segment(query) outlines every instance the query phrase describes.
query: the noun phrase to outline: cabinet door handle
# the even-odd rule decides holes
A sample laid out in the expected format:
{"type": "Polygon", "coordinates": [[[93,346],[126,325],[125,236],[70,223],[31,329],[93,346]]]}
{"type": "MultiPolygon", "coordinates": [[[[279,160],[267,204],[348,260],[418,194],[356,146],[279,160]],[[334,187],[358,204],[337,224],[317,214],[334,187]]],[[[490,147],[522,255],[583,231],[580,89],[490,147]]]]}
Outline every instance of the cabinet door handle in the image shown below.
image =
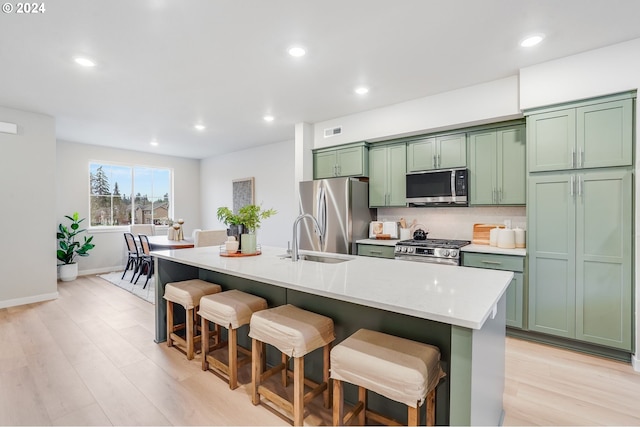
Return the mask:
{"type": "Polygon", "coordinates": [[[374,250],[373,250],[368,251],[372,254],[377,254],[381,255],[382,253],[382,251],[374,250]]]}
{"type": "Polygon", "coordinates": [[[574,197],[574,190],[575,180],[575,176],[572,175],[570,178],[570,184],[569,193],[570,197],[574,197]]]}
{"type": "Polygon", "coordinates": [[[583,195],[583,186],[584,182],[582,177],[578,177],[578,196],[582,197],[583,195]]]}
{"type": "Polygon", "coordinates": [[[579,165],[580,167],[584,167],[584,149],[581,149],[579,155],[579,165]]]}
{"type": "Polygon", "coordinates": [[[500,203],[501,202],[503,197],[502,193],[502,189],[501,187],[498,191],[498,198],[497,203],[500,203]]]}
{"type": "Polygon", "coordinates": [[[575,168],[576,166],[576,151],[574,150],[572,150],[571,167],[571,168],[575,168]]]}
{"type": "Polygon", "coordinates": [[[496,204],[496,190],[494,187],[492,190],[492,203],[496,204]]]}
{"type": "Polygon", "coordinates": [[[436,168],[437,168],[437,157],[434,153],[433,158],[433,167],[436,168]]]}
{"type": "Polygon", "coordinates": [[[495,261],[482,260],[481,262],[484,264],[496,265],[500,265],[503,263],[495,261]]]}
{"type": "Polygon", "coordinates": [[[438,167],[441,167],[441,155],[437,155],[437,159],[438,167]]]}

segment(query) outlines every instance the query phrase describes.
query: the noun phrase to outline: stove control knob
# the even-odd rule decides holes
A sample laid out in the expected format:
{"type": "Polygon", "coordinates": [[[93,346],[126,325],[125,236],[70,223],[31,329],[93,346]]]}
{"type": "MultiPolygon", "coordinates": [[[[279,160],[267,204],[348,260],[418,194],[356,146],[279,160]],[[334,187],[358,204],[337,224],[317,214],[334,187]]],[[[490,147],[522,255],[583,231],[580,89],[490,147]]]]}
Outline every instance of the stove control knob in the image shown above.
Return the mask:
{"type": "Polygon", "coordinates": [[[409,247],[408,250],[409,253],[413,253],[414,252],[414,248],[413,247],[409,247]]]}
{"type": "Polygon", "coordinates": [[[458,251],[456,250],[451,250],[450,252],[450,256],[452,257],[456,257],[458,255],[458,251]]]}
{"type": "Polygon", "coordinates": [[[404,254],[405,253],[407,252],[407,248],[406,247],[402,247],[401,250],[404,254]]]}
{"type": "Polygon", "coordinates": [[[443,256],[445,257],[449,256],[449,251],[450,250],[446,249],[444,250],[443,251],[443,256]]]}

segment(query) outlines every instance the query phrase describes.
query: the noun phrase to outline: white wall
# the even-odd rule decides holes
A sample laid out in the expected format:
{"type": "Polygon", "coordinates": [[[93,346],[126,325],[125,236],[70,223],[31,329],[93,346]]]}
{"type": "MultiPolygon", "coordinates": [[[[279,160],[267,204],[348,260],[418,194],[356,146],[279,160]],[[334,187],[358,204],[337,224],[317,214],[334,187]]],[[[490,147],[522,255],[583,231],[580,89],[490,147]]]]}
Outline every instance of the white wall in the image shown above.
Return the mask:
{"type": "Polygon", "coordinates": [[[314,124],[314,148],[318,148],[365,140],[370,141],[411,135],[512,119],[522,117],[518,101],[518,79],[516,75],[507,78],[443,93],[361,113],[334,119],[314,124]],[[342,135],[325,138],[323,132],[325,128],[331,128],[342,125],[342,135]]]}
{"type": "Polygon", "coordinates": [[[294,141],[287,141],[208,158],[202,160],[200,173],[202,206],[201,215],[204,228],[218,229],[227,227],[216,219],[216,210],[222,206],[233,207],[232,194],[232,180],[251,177],[255,177],[255,203],[267,209],[272,207],[278,211],[276,215],[263,221],[257,233],[258,244],[285,247],[291,239],[293,222],[298,212],[296,204],[294,187],[290,184],[295,180],[294,163],[294,141]]]}
{"type": "MultiPolygon", "coordinates": [[[[131,165],[138,165],[172,169],[174,173],[174,185],[173,189],[174,217],[184,219],[185,234],[190,234],[194,228],[202,228],[200,217],[200,161],[198,160],[153,154],[64,141],[58,141],[56,145],[57,155],[57,163],[56,167],[57,185],[56,197],[57,203],[55,214],[56,222],[68,221],[63,217],[77,211],[82,218],[87,218],[83,224],[88,227],[89,207],[89,162],[93,161],[131,165]]],[[[79,274],[92,274],[120,270],[124,268],[125,260],[123,228],[119,227],[108,231],[88,230],[94,237],[93,242],[96,246],[87,257],[78,258],[79,274]]]]}
{"type": "MultiPolygon", "coordinates": [[[[520,75],[520,102],[523,109],[560,103],[624,91],[637,90],[640,86],[640,38],[630,41],[522,69],[520,75]]],[[[635,345],[634,368],[640,371],[640,320],[638,316],[640,309],[640,292],[638,292],[638,277],[636,273],[635,280],[635,345]]],[[[635,273],[640,266],[640,256],[638,249],[640,242],[640,213],[636,206],[635,213],[635,234],[634,246],[635,256],[635,273]]],[[[636,108],[635,136],[640,135],[640,109],[636,108]]],[[[640,156],[636,140],[636,180],[640,164],[640,156]]],[[[640,186],[635,184],[635,201],[640,200],[640,186]]]]}
{"type": "Polygon", "coordinates": [[[57,298],[56,265],[56,224],[55,205],[56,171],[54,159],[56,155],[55,120],[49,116],[0,107],[0,121],[18,125],[18,135],[0,133],[0,198],[2,205],[0,212],[0,221],[3,225],[3,247],[0,259],[0,269],[2,276],[0,283],[0,308],[57,298]]]}

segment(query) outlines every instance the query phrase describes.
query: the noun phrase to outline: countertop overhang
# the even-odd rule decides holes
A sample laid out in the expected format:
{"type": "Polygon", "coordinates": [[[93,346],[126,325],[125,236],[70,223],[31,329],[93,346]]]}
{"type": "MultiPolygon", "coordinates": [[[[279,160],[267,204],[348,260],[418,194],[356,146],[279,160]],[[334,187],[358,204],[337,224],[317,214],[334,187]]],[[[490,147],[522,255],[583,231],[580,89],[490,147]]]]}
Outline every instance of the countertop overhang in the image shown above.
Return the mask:
{"type": "Polygon", "coordinates": [[[473,329],[481,329],[486,320],[494,313],[498,303],[513,278],[512,272],[358,256],[299,251],[302,254],[311,254],[349,259],[345,262],[333,264],[304,260],[294,262],[284,257],[287,249],[262,246],[262,255],[243,257],[222,257],[218,246],[187,249],[156,251],[151,253],[158,258],[308,293],[462,327],[473,329]]]}

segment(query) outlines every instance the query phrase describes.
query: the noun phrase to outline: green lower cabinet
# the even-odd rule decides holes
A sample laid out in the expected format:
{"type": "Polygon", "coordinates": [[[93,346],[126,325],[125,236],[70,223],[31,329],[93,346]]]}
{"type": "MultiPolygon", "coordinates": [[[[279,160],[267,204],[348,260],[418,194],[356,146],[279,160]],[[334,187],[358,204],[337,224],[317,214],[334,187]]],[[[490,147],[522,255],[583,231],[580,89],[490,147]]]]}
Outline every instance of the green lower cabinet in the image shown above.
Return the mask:
{"type": "Polygon", "coordinates": [[[525,281],[526,273],[525,257],[514,255],[506,255],[479,253],[463,252],[463,256],[462,265],[468,267],[485,268],[490,269],[512,271],[514,272],[514,277],[507,290],[506,295],[506,325],[513,328],[526,329],[525,302],[525,281]]]}
{"type": "Polygon", "coordinates": [[[528,213],[529,295],[528,326],[530,330],[628,351],[632,349],[632,321],[633,293],[632,260],[633,214],[632,171],[624,167],[588,171],[530,175],[528,213]]]}
{"type": "Polygon", "coordinates": [[[382,258],[387,258],[391,259],[395,258],[395,246],[378,245],[370,244],[362,244],[358,243],[357,246],[357,254],[361,256],[377,257],[382,258]]]}

